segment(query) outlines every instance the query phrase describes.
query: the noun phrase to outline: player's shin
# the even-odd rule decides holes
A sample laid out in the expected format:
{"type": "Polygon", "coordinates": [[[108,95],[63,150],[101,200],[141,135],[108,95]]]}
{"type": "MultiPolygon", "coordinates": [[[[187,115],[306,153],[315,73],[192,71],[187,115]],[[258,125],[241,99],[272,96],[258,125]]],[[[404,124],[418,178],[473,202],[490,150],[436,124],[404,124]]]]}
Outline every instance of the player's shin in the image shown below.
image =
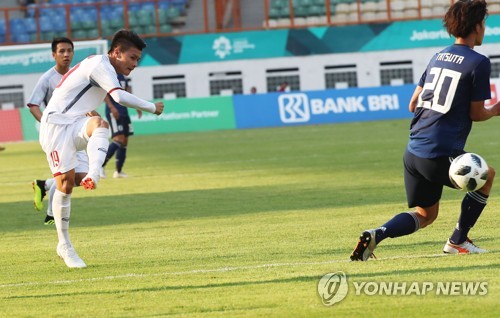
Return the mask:
{"type": "Polygon", "coordinates": [[[468,192],[463,199],[461,209],[461,213],[458,222],[454,231],[450,238],[450,242],[454,244],[461,244],[467,240],[467,237],[470,230],[475,224],[485,207],[487,203],[488,196],[478,191],[474,192],[468,192]]]}
{"type": "Polygon", "coordinates": [[[53,216],[53,208],[52,210],[53,198],[57,187],[55,182],[52,182],[52,184],[49,190],[48,191],[48,200],[47,215],[52,216],[53,216]]]}
{"type": "Polygon", "coordinates": [[[69,225],[71,205],[71,194],[66,194],[56,189],[54,195],[52,204],[54,219],[60,244],[70,244],[69,231],[69,225]]]}
{"type": "Polygon", "coordinates": [[[107,128],[96,128],[89,139],[87,147],[87,152],[89,159],[89,173],[90,175],[98,177],[100,173],[100,169],[104,163],[108,149],[109,144],[108,137],[109,136],[107,128]]]}

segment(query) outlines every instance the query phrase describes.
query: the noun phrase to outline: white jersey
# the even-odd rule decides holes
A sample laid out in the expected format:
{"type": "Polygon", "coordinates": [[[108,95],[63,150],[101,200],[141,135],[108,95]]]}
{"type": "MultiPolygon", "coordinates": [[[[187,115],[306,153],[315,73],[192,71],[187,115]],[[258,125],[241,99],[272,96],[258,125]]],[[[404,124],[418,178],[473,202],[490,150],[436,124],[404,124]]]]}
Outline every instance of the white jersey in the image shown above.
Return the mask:
{"type": "Polygon", "coordinates": [[[117,89],[122,89],[120,84],[117,78],[117,74],[114,68],[110,63],[108,56],[104,55],[95,55],[87,58],[69,70],[56,87],[46,109],[43,113],[42,122],[46,122],[54,124],[71,124],[80,118],[85,117],[87,113],[95,110],[103,102],[105,95],[117,89]]]}
{"type": "Polygon", "coordinates": [[[46,107],[46,106],[51,98],[54,90],[63,77],[54,67],[52,67],[40,77],[30,97],[28,102],[28,106],[33,106],[46,107]]]}

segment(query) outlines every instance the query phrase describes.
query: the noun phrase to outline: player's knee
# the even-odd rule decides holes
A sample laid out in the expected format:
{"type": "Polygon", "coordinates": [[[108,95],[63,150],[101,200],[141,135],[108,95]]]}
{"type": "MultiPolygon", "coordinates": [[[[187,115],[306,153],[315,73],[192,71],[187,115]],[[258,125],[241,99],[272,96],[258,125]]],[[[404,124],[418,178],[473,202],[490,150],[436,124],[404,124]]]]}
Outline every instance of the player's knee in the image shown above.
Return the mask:
{"type": "Polygon", "coordinates": [[[420,228],[424,228],[430,225],[436,220],[437,216],[438,215],[425,215],[427,216],[422,216],[422,218],[420,220],[420,228]]]}
{"type": "Polygon", "coordinates": [[[124,146],[128,145],[127,144],[127,138],[126,136],[121,134],[122,135],[117,135],[112,139],[115,141],[119,143],[124,146]]]}
{"type": "Polygon", "coordinates": [[[101,122],[100,122],[98,127],[100,128],[104,128],[108,129],[109,127],[109,126],[108,122],[103,119],[101,119],[101,122]]]}
{"type": "Polygon", "coordinates": [[[416,211],[419,222],[419,224],[420,228],[424,228],[429,225],[433,223],[436,219],[438,215],[439,207],[438,203],[430,207],[426,208],[417,207],[416,211]]]}

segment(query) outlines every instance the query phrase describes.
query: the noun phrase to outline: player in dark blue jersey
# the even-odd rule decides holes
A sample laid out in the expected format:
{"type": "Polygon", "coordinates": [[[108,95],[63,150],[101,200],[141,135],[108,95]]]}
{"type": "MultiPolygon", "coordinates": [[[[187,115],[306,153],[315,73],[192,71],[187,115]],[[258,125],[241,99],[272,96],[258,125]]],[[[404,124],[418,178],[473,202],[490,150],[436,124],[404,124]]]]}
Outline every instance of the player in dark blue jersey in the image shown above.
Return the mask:
{"type": "MultiPolygon", "coordinates": [[[[487,6],[485,0],[471,0],[467,1],[456,1],[448,10],[443,20],[444,25],[450,35],[456,38],[455,43],[438,53],[431,59],[414,92],[409,105],[410,111],[415,113],[411,123],[409,141],[404,156],[404,177],[408,203],[416,211],[400,213],[378,228],[364,231],[350,257],[353,260],[365,261],[372,255],[375,248],[382,240],[389,237],[393,238],[408,235],[431,224],[437,218],[440,200],[444,186],[454,188],[449,178],[448,171],[453,158],[465,152],[464,147],[474,121],[483,121],[500,114],[500,107],[498,103],[490,108],[484,107],[484,101],[490,99],[490,62],[488,58],[474,51],[474,46],[481,45],[484,37],[487,6]]],[[[444,252],[454,254],[482,253],[486,251],[474,245],[468,237],[469,230],[473,227],[485,207],[493,182],[495,170],[489,166],[487,183],[479,190],[467,193],[462,201],[461,212],[456,228],[444,246],[444,252]]]]}
{"type": "MultiPolygon", "coordinates": [[[[123,166],[125,161],[128,142],[128,136],[133,135],[133,128],[130,117],[128,112],[128,108],[117,103],[108,94],[105,99],[106,107],[106,116],[110,124],[113,140],[108,149],[107,155],[101,170],[101,178],[106,178],[104,168],[107,163],[112,157],[116,153],[115,159],[116,169],[112,176],[115,178],[126,178],[128,175],[122,171],[123,166]]],[[[118,74],[118,79],[125,90],[131,92],[129,84],[129,79],[125,78],[122,74],[118,74]]],[[[139,119],[142,115],[141,110],[137,110],[139,119]]]]}

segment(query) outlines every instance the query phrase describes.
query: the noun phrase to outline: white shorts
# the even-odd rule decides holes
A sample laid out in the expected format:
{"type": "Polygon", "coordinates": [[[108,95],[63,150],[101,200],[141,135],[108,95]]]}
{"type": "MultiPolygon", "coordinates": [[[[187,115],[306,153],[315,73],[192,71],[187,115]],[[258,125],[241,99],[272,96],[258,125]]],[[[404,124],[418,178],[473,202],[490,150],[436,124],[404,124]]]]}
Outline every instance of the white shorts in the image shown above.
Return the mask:
{"type": "Polygon", "coordinates": [[[78,120],[72,124],[68,125],[60,125],[43,122],[40,127],[39,141],[46,155],[52,174],[55,176],[65,173],[73,169],[77,172],[84,173],[88,172],[88,157],[86,153],[86,149],[89,138],[86,132],[87,123],[90,117],[85,117],[78,120]]]}

